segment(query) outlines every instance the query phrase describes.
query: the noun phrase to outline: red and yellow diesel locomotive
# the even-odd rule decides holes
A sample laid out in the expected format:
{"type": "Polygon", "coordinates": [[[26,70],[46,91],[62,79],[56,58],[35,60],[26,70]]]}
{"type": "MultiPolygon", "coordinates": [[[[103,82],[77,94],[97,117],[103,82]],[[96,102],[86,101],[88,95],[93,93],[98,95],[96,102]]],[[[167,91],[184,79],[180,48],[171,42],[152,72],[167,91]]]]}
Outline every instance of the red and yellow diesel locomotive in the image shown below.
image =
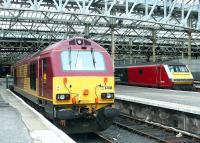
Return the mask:
{"type": "Polygon", "coordinates": [[[193,77],[186,65],[180,63],[166,62],[165,63],[157,64],[136,65],[132,66],[122,67],[116,67],[115,70],[115,79],[117,84],[127,84],[134,85],[151,87],[162,88],[174,89],[183,90],[192,90],[193,88],[193,77]]]}
{"type": "Polygon", "coordinates": [[[43,109],[48,117],[58,122],[62,121],[67,126],[63,129],[70,133],[77,133],[99,131],[107,128],[112,122],[112,120],[120,111],[114,107],[114,74],[110,56],[104,48],[92,41],[82,38],[74,38],[67,40],[63,40],[48,47],[42,51],[30,57],[28,57],[18,62],[14,67],[14,91],[20,94],[33,102],[43,109]]]}

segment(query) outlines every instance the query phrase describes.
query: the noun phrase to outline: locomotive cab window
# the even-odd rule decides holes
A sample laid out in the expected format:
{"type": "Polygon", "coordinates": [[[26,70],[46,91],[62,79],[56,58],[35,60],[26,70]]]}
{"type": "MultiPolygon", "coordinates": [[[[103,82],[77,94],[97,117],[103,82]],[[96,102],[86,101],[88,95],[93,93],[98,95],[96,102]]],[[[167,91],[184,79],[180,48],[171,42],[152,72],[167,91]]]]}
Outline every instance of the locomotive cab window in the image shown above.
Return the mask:
{"type": "Polygon", "coordinates": [[[171,73],[176,72],[189,72],[189,71],[185,65],[170,65],[168,66],[171,73]]]}
{"type": "Polygon", "coordinates": [[[48,63],[47,59],[44,59],[42,60],[43,64],[43,71],[42,75],[43,79],[43,83],[46,84],[47,78],[48,64],[48,63]]]}
{"type": "Polygon", "coordinates": [[[61,53],[61,57],[62,67],[64,71],[71,71],[69,70],[78,71],[104,71],[105,69],[105,63],[103,55],[101,52],[93,51],[94,50],[88,51],[81,51],[77,50],[72,51],[68,50],[70,51],[64,51],[61,53]]]}
{"type": "Polygon", "coordinates": [[[34,63],[30,65],[30,72],[29,70],[30,76],[30,87],[32,90],[36,90],[36,63],[34,63]]]}

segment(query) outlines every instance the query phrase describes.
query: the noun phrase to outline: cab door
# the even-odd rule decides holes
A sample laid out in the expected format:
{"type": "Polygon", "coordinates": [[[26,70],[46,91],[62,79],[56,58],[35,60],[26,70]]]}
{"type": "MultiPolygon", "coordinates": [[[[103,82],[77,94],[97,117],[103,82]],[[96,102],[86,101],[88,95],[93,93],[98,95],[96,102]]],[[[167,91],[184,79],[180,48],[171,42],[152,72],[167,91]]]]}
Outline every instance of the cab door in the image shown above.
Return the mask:
{"type": "Polygon", "coordinates": [[[48,89],[47,83],[48,73],[48,62],[46,58],[44,59],[40,59],[39,61],[40,65],[39,63],[40,66],[39,71],[39,79],[40,83],[39,81],[40,85],[40,94],[38,95],[42,96],[46,96],[48,95],[47,91],[48,93],[47,89],[48,89]]]}
{"type": "Polygon", "coordinates": [[[164,87],[168,85],[169,84],[168,81],[168,76],[164,66],[162,64],[160,75],[160,85],[164,87]]]}
{"type": "Polygon", "coordinates": [[[156,83],[158,87],[160,87],[161,75],[161,71],[162,67],[159,65],[160,66],[156,66],[156,83]]]}

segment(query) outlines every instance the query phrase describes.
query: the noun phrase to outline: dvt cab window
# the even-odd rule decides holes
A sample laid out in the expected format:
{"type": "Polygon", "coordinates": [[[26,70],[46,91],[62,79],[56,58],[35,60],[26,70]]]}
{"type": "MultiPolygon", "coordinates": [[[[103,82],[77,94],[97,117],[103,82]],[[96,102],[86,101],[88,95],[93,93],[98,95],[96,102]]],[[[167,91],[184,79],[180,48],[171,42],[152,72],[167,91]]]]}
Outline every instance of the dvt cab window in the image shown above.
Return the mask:
{"type": "Polygon", "coordinates": [[[171,73],[176,72],[189,72],[189,71],[185,65],[169,65],[169,69],[171,73]]]}

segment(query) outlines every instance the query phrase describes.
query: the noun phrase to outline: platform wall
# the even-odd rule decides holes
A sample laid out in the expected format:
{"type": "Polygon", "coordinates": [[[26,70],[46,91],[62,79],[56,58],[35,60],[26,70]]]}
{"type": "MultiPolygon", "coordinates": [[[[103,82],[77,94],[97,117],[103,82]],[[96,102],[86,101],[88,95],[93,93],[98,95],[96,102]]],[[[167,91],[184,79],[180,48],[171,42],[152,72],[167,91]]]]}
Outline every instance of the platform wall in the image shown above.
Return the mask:
{"type": "Polygon", "coordinates": [[[153,106],[141,104],[128,101],[120,100],[116,99],[118,100],[115,100],[116,104],[117,107],[121,109],[121,112],[129,115],[133,117],[151,122],[159,123],[166,126],[171,127],[189,132],[195,134],[199,135],[200,133],[200,115],[198,115],[187,113],[182,112],[164,108],[153,106]]]}

